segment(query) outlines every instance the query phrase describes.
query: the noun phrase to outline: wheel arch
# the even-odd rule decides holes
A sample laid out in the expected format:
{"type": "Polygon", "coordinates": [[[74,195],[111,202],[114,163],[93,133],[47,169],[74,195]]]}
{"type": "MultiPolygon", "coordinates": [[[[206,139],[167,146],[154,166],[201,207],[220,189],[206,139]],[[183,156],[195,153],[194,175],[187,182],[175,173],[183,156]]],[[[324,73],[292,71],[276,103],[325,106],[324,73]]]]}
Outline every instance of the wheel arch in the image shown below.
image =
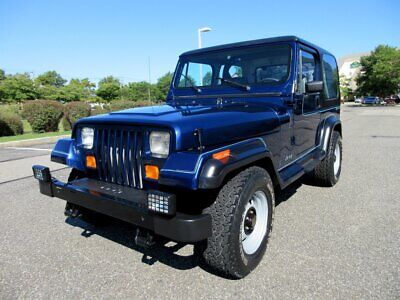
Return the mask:
{"type": "Polygon", "coordinates": [[[334,126],[333,131],[338,131],[341,137],[342,135],[342,125],[340,121],[339,123],[338,123],[334,126]]]}
{"type": "Polygon", "coordinates": [[[323,149],[324,153],[326,153],[328,149],[329,143],[330,140],[333,132],[336,131],[342,136],[342,126],[341,121],[338,115],[336,114],[332,114],[323,120],[321,130],[320,136],[320,140],[319,144],[322,151],[323,149]]]}
{"type": "Polygon", "coordinates": [[[230,157],[228,161],[223,162],[213,159],[212,157],[205,161],[199,175],[198,188],[203,189],[213,189],[218,188],[245,169],[254,166],[258,166],[267,170],[270,175],[274,185],[278,185],[280,183],[278,177],[271,153],[264,142],[258,142],[256,143],[252,143],[238,149],[233,150],[234,155],[230,157]]]}

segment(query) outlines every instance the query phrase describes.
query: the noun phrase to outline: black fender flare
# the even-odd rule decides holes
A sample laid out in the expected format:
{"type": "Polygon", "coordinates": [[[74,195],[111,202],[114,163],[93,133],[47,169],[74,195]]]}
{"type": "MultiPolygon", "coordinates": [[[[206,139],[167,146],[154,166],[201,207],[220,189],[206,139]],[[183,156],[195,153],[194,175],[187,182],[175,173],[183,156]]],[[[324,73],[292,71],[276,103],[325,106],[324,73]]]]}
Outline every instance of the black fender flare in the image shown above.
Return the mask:
{"type": "Polygon", "coordinates": [[[262,138],[257,138],[238,144],[226,147],[226,148],[230,150],[230,156],[225,160],[219,160],[215,159],[211,156],[203,163],[198,180],[198,188],[203,189],[212,189],[220,187],[227,175],[231,172],[256,161],[267,157],[271,158],[271,154],[265,142],[262,138]]]}
{"type": "Polygon", "coordinates": [[[336,115],[330,115],[326,118],[325,118],[322,124],[320,136],[319,146],[324,152],[325,155],[328,149],[330,139],[333,131],[338,130],[341,136],[342,134],[342,127],[340,118],[336,115]]]}

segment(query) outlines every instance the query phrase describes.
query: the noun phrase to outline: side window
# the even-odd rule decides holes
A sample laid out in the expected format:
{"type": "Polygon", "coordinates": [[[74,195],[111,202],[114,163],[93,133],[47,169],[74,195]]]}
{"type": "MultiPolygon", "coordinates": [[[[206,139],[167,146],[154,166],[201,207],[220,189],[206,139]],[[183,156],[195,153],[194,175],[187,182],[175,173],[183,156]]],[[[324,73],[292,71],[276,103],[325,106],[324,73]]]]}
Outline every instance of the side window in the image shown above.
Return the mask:
{"type": "Polygon", "coordinates": [[[326,99],[337,99],[338,97],[338,70],[335,58],[331,55],[325,54],[323,57],[324,80],[324,82],[326,99]]]}
{"type": "Polygon", "coordinates": [[[212,81],[212,68],[209,64],[204,64],[189,62],[184,65],[181,75],[179,79],[178,87],[203,86],[210,86],[212,81]]]}
{"type": "Polygon", "coordinates": [[[310,53],[303,50],[300,50],[299,70],[298,75],[298,85],[297,89],[299,93],[305,93],[305,86],[307,82],[311,82],[315,80],[316,80],[316,59],[314,55],[310,53]]]}

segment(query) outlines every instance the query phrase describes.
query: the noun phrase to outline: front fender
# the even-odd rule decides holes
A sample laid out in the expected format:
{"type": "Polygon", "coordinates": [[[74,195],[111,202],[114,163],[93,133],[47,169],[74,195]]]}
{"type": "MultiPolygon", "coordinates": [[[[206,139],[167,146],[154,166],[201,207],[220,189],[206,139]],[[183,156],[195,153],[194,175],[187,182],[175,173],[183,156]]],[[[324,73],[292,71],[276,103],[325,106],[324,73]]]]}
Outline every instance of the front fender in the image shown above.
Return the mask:
{"type": "Polygon", "coordinates": [[[160,176],[159,183],[165,185],[176,186],[193,189],[210,189],[219,187],[228,173],[243,166],[260,159],[270,156],[270,152],[268,150],[264,140],[260,137],[247,140],[202,153],[184,152],[173,153],[168,159],[160,172],[160,176]],[[230,149],[230,157],[225,160],[217,160],[212,157],[212,154],[230,149]]]}
{"type": "Polygon", "coordinates": [[[67,165],[70,167],[83,171],[85,171],[84,160],[82,151],[77,147],[75,146],[74,139],[70,138],[65,138],[57,141],[55,146],[51,153],[51,161],[67,165]]]}

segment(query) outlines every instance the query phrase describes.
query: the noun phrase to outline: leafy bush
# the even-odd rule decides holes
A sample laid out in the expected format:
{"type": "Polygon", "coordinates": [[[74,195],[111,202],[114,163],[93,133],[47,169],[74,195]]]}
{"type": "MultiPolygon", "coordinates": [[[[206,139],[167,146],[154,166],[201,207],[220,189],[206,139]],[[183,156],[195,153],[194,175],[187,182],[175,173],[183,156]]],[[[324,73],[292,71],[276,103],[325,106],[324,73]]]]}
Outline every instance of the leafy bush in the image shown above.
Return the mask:
{"type": "Polygon", "coordinates": [[[136,102],[135,103],[135,107],[142,107],[156,105],[156,103],[149,101],[138,101],[136,102]]]}
{"type": "Polygon", "coordinates": [[[50,100],[36,100],[34,101],[30,101],[25,103],[23,109],[22,115],[30,124],[34,132],[49,132],[58,131],[58,125],[61,118],[63,114],[63,106],[59,102],[50,100]]]}
{"type": "Polygon", "coordinates": [[[136,106],[136,102],[127,100],[115,100],[117,101],[112,101],[110,105],[110,111],[117,111],[132,108],[136,106]]]}
{"type": "Polygon", "coordinates": [[[149,101],[137,101],[121,100],[117,100],[119,101],[115,101],[111,102],[110,107],[110,111],[115,111],[127,109],[131,108],[149,106],[154,105],[154,103],[149,101]]]}
{"type": "Polygon", "coordinates": [[[20,117],[17,114],[8,112],[0,112],[0,136],[5,136],[18,135],[23,133],[23,124],[20,117]]]}
{"type": "Polygon", "coordinates": [[[65,116],[62,119],[62,127],[64,131],[68,131],[72,130],[71,125],[68,120],[67,120],[65,116]]]}
{"type": "Polygon", "coordinates": [[[81,118],[90,116],[91,109],[89,104],[82,102],[70,102],[65,105],[64,110],[64,114],[63,125],[65,130],[70,130],[73,126],[77,120],[81,119],[81,118]]]}
{"type": "Polygon", "coordinates": [[[105,106],[102,108],[99,106],[91,110],[91,115],[93,116],[97,115],[104,114],[108,113],[110,111],[109,108],[110,107],[105,106]]]}
{"type": "Polygon", "coordinates": [[[19,114],[20,112],[20,105],[18,104],[3,104],[5,105],[0,105],[0,113],[2,112],[6,112],[15,114],[19,114]]]}

